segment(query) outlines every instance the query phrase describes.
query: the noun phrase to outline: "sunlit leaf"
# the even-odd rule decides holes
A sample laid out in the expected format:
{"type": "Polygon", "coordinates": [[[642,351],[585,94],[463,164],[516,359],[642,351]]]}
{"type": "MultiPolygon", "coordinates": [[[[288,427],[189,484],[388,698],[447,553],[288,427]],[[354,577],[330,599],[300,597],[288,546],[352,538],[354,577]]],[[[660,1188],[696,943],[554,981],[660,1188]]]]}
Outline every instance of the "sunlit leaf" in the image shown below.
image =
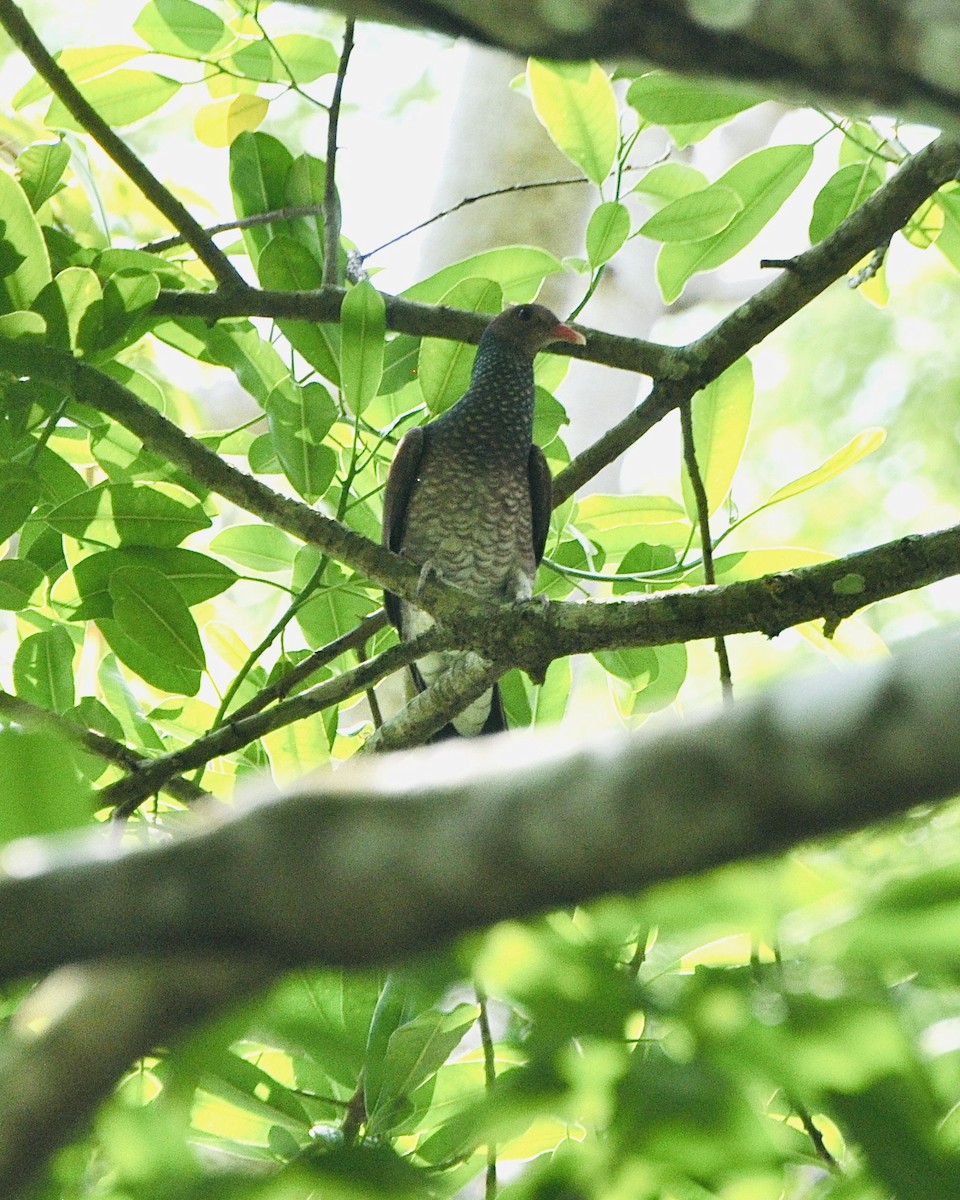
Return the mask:
{"type": "MultiPolygon", "coordinates": [[[[713,514],[727,496],[743,451],[751,417],[754,389],[752,366],[748,357],[742,357],[721,375],[696,394],[692,403],[694,444],[699,472],[705,488],[709,513],[713,514]]],[[[688,474],[685,469],[682,478],[684,504],[692,523],[697,521],[697,506],[688,474]]]]}
{"type": "MultiPolygon", "coordinates": [[[[80,89],[84,97],[108,125],[119,127],[129,125],[155,112],[169,101],[181,88],[179,81],[151,72],[122,68],[107,75],[97,77],[82,85],[80,89]]],[[[58,98],[54,97],[45,116],[45,123],[50,128],[83,132],[83,127],[58,98]]]]}
{"type": "Polygon", "coordinates": [[[860,432],[841,448],[824,461],[819,467],[798,477],[775,491],[755,512],[795,496],[835,477],[878,448],[885,441],[886,431],[878,427],[871,427],[860,432]]]}
{"type": "Polygon", "coordinates": [[[219,16],[208,8],[191,0],[149,0],[134,23],[134,29],[151,48],[162,53],[205,56],[226,45],[232,36],[219,16]]]}
{"type": "MultiPolygon", "coordinates": [[[[58,66],[68,74],[75,84],[113,71],[127,62],[148,52],[144,47],[113,44],[85,47],[67,47],[55,56],[58,66]]],[[[11,107],[16,111],[42,98],[50,92],[49,84],[37,74],[15,94],[11,107]]]]}
{"type": "Polygon", "coordinates": [[[809,229],[810,242],[815,243],[827,236],[874,192],[881,186],[883,179],[868,164],[853,163],[839,169],[826,183],[815,198],[809,229]]]}
{"type": "Polygon", "coordinates": [[[620,202],[604,202],[594,210],[588,223],[585,237],[587,253],[591,266],[596,267],[606,262],[618,252],[630,234],[630,218],[627,209],[620,202]]]}
{"type": "Polygon", "coordinates": [[[436,303],[460,280],[472,277],[487,279],[499,284],[507,301],[514,303],[521,303],[533,300],[546,276],[563,271],[563,264],[554,256],[539,248],[527,246],[510,246],[480,253],[448,266],[431,276],[407,289],[403,294],[405,298],[426,303],[436,303]]]}
{"type": "Polygon", "coordinates": [[[70,161],[71,155],[69,146],[61,140],[53,142],[37,142],[26,148],[17,158],[19,181],[35,213],[58,190],[64,173],[70,161]]]}
{"type": "Polygon", "coordinates": [[[606,72],[596,63],[562,63],[530,58],[527,69],[527,80],[536,114],[559,149],[595,183],[600,184],[612,170],[619,142],[619,125],[615,95],[606,72]]]}
{"type": "Polygon", "coordinates": [[[341,311],[341,389],[346,406],[356,414],[360,414],[377,393],[382,375],[386,323],[384,298],[369,282],[364,281],[349,289],[344,298],[341,311]]]}
{"type": "Polygon", "coordinates": [[[802,144],[769,147],[749,155],[729,169],[716,183],[735,192],[742,204],[742,209],[724,229],[714,237],[695,243],[677,243],[665,245],[658,256],[657,277],[665,300],[669,303],[679,296],[687,280],[697,272],[711,270],[727,261],[751,242],[800,183],[813,161],[813,146],[802,144]]]}
{"type": "Polygon", "coordinates": [[[642,235],[666,243],[676,242],[680,243],[700,241],[720,233],[742,211],[743,205],[738,195],[728,187],[716,184],[699,191],[682,196],[668,203],[644,223],[639,230],[642,235]]]}
{"type": "Polygon", "coordinates": [[[102,484],[73,496],[51,512],[47,519],[54,528],[79,540],[87,540],[109,546],[145,546],[176,547],[188,534],[209,527],[210,520],[196,501],[178,488],[167,485],[150,486],[130,483],[102,484]]]}
{"type": "Polygon", "coordinates": [[[206,145],[217,148],[229,146],[240,133],[257,129],[266,117],[270,101],[256,94],[242,94],[211,102],[198,109],[194,121],[194,130],[199,141],[206,145]]]}
{"type": "Polygon", "coordinates": [[[7,264],[0,272],[0,307],[6,312],[29,309],[38,293],[51,279],[50,265],[45,242],[27,197],[20,185],[5,171],[0,170],[0,265],[7,264]]]}
{"type": "Polygon", "coordinates": [[[0,841],[5,842],[18,838],[57,833],[83,825],[90,819],[93,807],[89,787],[81,780],[69,747],[62,738],[46,730],[7,728],[0,730],[0,794],[4,798],[0,810],[0,841]]]}
{"type": "Polygon", "coordinates": [[[56,626],[48,630],[27,636],[17,649],[13,667],[14,686],[18,696],[40,707],[61,713],[74,705],[74,687],[73,664],[75,649],[72,639],[63,627],[56,626]]]}
{"type": "Polygon", "coordinates": [[[230,526],[217,534],[210,544],[210,549],[232,560],[247,568],[268,573],[291,569],[299,546],[283,531],[272,526],[247,524],[230,526]]]}

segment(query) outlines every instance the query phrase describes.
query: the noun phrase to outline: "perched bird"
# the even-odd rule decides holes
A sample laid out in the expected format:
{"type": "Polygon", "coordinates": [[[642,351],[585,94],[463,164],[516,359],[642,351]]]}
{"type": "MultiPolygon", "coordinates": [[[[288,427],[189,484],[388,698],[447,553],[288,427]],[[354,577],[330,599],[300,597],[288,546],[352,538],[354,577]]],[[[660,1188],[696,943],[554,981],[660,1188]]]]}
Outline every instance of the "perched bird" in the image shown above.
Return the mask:
{"type": "MultiPolygon", "coordinates": [[[[399,444],[386,483],[382,543],[459,587],[503,602],[530,598],[536,569],[543,554],[551,514],[551,477],[542,451],[532,440],[534,405],[533,361],[537,352],[556,340],[582,344],[587,339],[540,304],[524,304],[508,309],[492,321],[481,338],[469,387],[459,401],[433,421],[409,431],[399,444]]],[[[441,730],[434,738],[495,732],[506,727],[499,691],[496,685],[441,730]]],[[[390,619],[406,640],[432,625],[429,615],[388,592],[384,601],[390,619]]],[[[450,651],[426,656],[411,670],[417,690],[422,690],[465,653],[450,651]]]]}

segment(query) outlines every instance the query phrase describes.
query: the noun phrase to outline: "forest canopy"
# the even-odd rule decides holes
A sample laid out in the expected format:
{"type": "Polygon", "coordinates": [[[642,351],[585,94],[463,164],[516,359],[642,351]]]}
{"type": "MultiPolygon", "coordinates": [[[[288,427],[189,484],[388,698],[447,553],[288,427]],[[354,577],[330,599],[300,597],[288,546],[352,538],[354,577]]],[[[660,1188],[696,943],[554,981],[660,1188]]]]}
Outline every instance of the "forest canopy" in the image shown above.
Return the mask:
{"type": "Polygon", "coordinates": [[[910,117],[951,124],[948,80],[935,97],[906,70],[865,88],[862,73],[803,73],[815,20],[763,78],[747,68],[763,4],[696,44],[712,53],[739,36],[742,53],[724,82],[711,56],[640,62],[626,26],[575,56],[529,37],[494,37],[497,5],[467,29],[452,7],[433,33],[390,31],[320,11],[241,0],[149,0],[64,19],[3,0],[0,208],[0,974],[0,1192],[43,1197],[239,1197],[516,1195],[691,1200],[930,1200],[960,1193],[957,943],[960,889],[956,494],[960,365],[950,322],[960,291],[960,141],[910,117]],[[481,333],[502,307],[545,298],[587,338],[538,356],[534,432],[554,479],[554,507],[533,601],[496,605],[380,546],[384,480],[402,434],[447,410],[466,389],[481,333]],[[467,186],[450,203],[430,199],[442,159],[493,121],[484,107],[457,118],[447,145],[425,131],[467,61],[455,34],[535,53],[483,102],[527,127],[510,182],[467,186]],[[497,680],[512,732],[433,748],[424,743],[497,680]],[[474,652],[408,704],[399,680],[425,652],[474,652]],[[402,643],[382,612],[384,589],[424,608],[436,624],[402,643]],[[431,257],[430,235],[460,216],[483,246],[431,257]],[[555,241],[503,237],[532,209],[547,217],[555,241]],[[393,138],[408,158],[394,175],[374,161],[393,138]]]}

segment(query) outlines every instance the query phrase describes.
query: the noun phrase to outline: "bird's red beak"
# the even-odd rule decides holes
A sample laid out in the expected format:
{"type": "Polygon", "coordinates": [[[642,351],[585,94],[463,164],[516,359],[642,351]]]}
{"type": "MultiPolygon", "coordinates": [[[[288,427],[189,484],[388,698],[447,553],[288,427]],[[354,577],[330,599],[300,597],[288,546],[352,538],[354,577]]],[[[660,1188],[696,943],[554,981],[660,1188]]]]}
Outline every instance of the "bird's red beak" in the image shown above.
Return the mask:
{"type": "Polygon", "coordinates": [[[586,345],[586,340],[585,336],[571,326],[560,322],[551,332],[552,336],[555,340],[563,340],[578,345],[586,345]]]}

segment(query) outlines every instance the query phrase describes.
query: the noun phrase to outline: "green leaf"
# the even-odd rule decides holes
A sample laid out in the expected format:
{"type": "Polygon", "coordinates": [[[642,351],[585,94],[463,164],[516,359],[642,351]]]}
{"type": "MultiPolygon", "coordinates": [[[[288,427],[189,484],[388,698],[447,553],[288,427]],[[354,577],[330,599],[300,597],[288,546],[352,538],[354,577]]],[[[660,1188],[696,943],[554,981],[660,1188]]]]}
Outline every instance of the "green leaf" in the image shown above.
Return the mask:
{"type": "MultiPolygon", "coordinates": [[[[230,147],[229,176],[236,215],[241,218],[282,208],[285,202],[285,181],[293,163],[293,156],[276,138],[261,132],[243,132],[237,136],[230,147]]],[[[290,234],[285,222],[247,227],[242,232],[242,238],[255,268],[262,250],[274,236],[290,234]]]]}
{"type": "Polygon", "coordinates": [[[86,349],[94,342],[99,331],[102,317],[102,292],[100,282],[95,272],[85,267],[69,267],[59,273],[37,296],[33,307],[46,320],[48,340],[63,349],[86,349]]]}
{"type": "Polygon", "coordinates": [[[664,204],[695,192],[704,191],[708,185],[708,179],[702,172],[687,164],[672,162],[660,163],[645,173],[633,189],[634,193],[642,197],[656,208],[660,208],[664,204]]]}
{"type": "Polygon", "coordinates": [[[58,189],[63,175],[70,161],[71,155],[69,146],[61,139],[54,142],[36,142],[25,149],[17,158],[19,181],[35,213],[58,189]]]}
{"type": "MultiPolygon", "coordinates": [[[[81,93],[109,126],[120,127],[136,122],[156,111],[169,101],[181,88],[179,81],[152,72],[120,69],[89,81],[80,88],[81,93]]],[[[58,98],[54,96],[45,116],[45,123],[49,128],[85,132],[84,128],[66,108],[58,98]]]]}
{"type": "Polygon", "coordinates": [[[619,145],[619,123],[616,99],[608,75],[598,64],[590,62],[569,63],[551,62],[533,58],[528,61],[527,80],[536,114],[558,148],[596,184],[602,183],[612,169],[619,145]]]}
{"type": "Polygon", "coordinates": [[[15,463],[5,463],[0,471],[0,542],[4,541],[21,528],[40,497],[41,485],[36,471],[15,463]]]}
{"type": "Polygon", "coordinates": [[[147,683],[161,691],[182,695],[193,696],[199,691],[202,675],[199,670],[184,667],[179,664],[170,662],[127,635],[117,622],[111,619],[102,618],[96,621],[97,627],[117,658],[147,683]]]}
{"type": "Polygon", "coordinates": [[[45,579],[45,574],[35,563],[21,559],[0,559],[0,610],[19,611],[29,606],[32,598],[45,579]]]}
{"type": "Polygon", "coordinates": [[[231,54],[225,63],[229,69],[246,78],[261,82],[274,82],[284,78],[285,74],[279,61],[267,41],[260,39],[245,44],[231,54]]]}
{"type": "Polygon", "coordinates": [[[114,571],[121,568],[152,569],[163,574],[164,578],[173,584],[189,608],[223,592],[237,580],[237,575],[231,568],[206,555],[182,548],[165,549],[130,546],[124,549],[100,551],[78,561],[71,572],[57,581],[50,599],[54,606],[67,620],[78,621],[113,617],[113,608],[108,583],[114,571]]]}
{"type": "MultiPolygon", "coordinates": [[[[75,84],[113,71],[124,63],[148,53],[143,47],[111,44],[100,46],[67,48],[55,55],[58,66],[67,73],[75,84]]],[[[50,91],[49,84],[38,75],[34,75],[15,95],[11,107],[16,111],[46,96],[50,91]]]]}
{"type": "MultiPolygon", "coordinates": [[[[0,730],[0,796],[4,797],[0,809],[0,841],[7,842],[17,838],[49,835],[82,826],[89,821],[93,806],[89,787],[82,781],[74,763],[71,746],[65,738],[46,730],[7,728],[0,730]]],[[[15,866],[15,859],[7,865],[15,866]]]]}
{"type": "MultiPolygon", "coordinates": [[[[320,263],[303,243],[286,234],[279,234],[268,241],[262,248],[257,264],[257,271],[261,284],[266,288],[279,290],[306,291],[319,289],[322,284],[322,269],[320,263]]],[[[322,375],[336,385],[340,384],[340,329],[336,326],[305,321],[279,320],[278,324],[284,335],[302,357],[322,375]]]]}
{"type": "Polygon", "coordinates": [[[265,406],[272,442],[284,473],[302,497],[313,505],[326,491],[337,470],[337,458],[332,448],[323,443],[336,417],[336,407],[330,395],[321,384],[314,382],[301,387],[288,383],[280,383],[271,394],[265,406]]]}
{"type": "Polygon", "coordinates": [[[114,617],[120,630],[128,637],[165,661],[187,670],[203,671],[205,664],[205,656],[197,627],[186,604],[174,585],[159,571],[141,567],[120,567],[111,574],[108,586],[113,603],[114,617]]]}
{"type": "Polygon", "coordinates": [[[231,526],[216,535],[210,543],[210,549],[250,569],[266,573],[290,570],[300,545],[275,526],[249,524],[231,526]]]}
{"type": "Polygon", "coordinates": [[[0,314],[0,337],[15,340],[20,338],[38,340],[45,338],[47,331],[47,324],[44,318],[38,313],[28,310],[17,311],[0,314]]]}
{"type": "Polygon", "coordinates": [[[816,243],[830,234],[870,195],[880,187],[883,182],[879,174],[866,163],[852,163],[839,169],[826,183],[815,198],[809,228],[810,242],[816,243]]]}
{"type": "Polygon", "coordinates": [[[412,1092],[435,1075],[474,1023],[479,1010],[475,1004],[459,1004],[451,1013],[432,1009],[399,1026],[389,1037],[382,1065],[382,1081],[372,1110],[368,1115],[370,1133],[380,1137],[389,1132],[410,1110],[412,1092]]]}
{"type": "Polygon", "coordinates": [[[712,238],[697,243],[664,245],[658,257],[657,276],[665,300],[670,303],[679,296],[685,284],[693,274],[712,269],[727,261],[752,241],[803,179],[813,160],[813,147],[809,145],[786,145],[766,148],[746,157],[732,167],[716,182],[736,192],[742,203],[742,209],[723,231],[712,238]]]}
{"type": "Polygon", "coordinates": [[[605,551],[610,558],[617,558],[633,547],[641,535],[638,526],[653,526],[656,532],[647,537],[669,545],[684,545],[689,535],[689,525],[683,508],[671,498],[660,496],[615,495],[593,494],[578,502],[573,520],[575,525],[605,551]]]}
{"type": "Polygon", "coordinates": [[[29,309],[39,292],[51,279],[50,263],[44,239],[27,197],[20,185],[6,171],[0,170],[0,259],[11,254],[18,259],[10,271],[3,271],[0,281],[0,309],[5,312],[29,309]]]}
{"type": "MultiPolygon", "coordinates": [[[[325,254],[323,204],[325,199],[326,165],[324,161],[304,152],[294,159],[285,180],[285,204],[291,207],[312,206],[315,211],[310,215],[286,222],[285,231],[301,245],[308,247],[316,263],[322,262],[325,254]]],[[[338,332],[338,326],[331,326],[331,331],[338,332]]]]}
{"type": "MultiPolygon", "coordinates": [[[[431,413],[435,415],[444,411],[461,397],[469,384],[477,347],[459,342],[435,338],[423,338],[420,344],[417,370],[421,392],[431,413]]],[[[499,313],[502,307],[502,294],[498,285],[489,280],[478,278],[466,278],[455,285],[441,298],[444,305],[476,312],[499,313]]]]}
{"type": "Polygon", "coordinates": [[[199,503],[180,488],[166,484],[148,485],[130,483],[102,484],[73,496],[48,514],[47,520],[54,528],[80,541],[93,541],[109,546],[154,546],[162,548],[176,547],[189,534],[208,527],[211,523],[199,503]]]}
{"type": "Polygon", "coordinates": [[[869,427],[853,437],[839,450],[830,456],[818,467],[812,471],[804,474],[778,489],[760,506],[753,512],[758,512],[774,504],[793,497],[831,480],[878,448],[885,441],[886,431],[879,427],[869,427]]]}
{"type": "MultiPolygon", "coordinates": [[[[329,562],[326,566],[319,585],[308,601],[297,611],[296,618],[309,644],[314,648],[327,643],[355,628],[360,620],[378,607],[379,599],[360,587],[352,576],[335,563],[329,562]]],[[[302,588],[311,577],[319,564],[320,556],[314,547],[302,547],[298,553],[294,568],[293,585],[296,590],[302,588]]]]}
{"type": "Polygon", "coordinates": [[[668,127],[708,124],[713,128],[761,102],[763,97],[742,92],[710,87],[691,79],[662,72],[652,72],[635,79],[627,91],[627,102],[647,122],[668,127]]]}
{"type": "Polygon", "coordinates": [[[206,56],[228,44],[232,36],[222,20],[213,12],[192,0],[150,0],[134,22],[134,30],[153,50],[178,56],[189,55],[206,56]]]}
{"type": "Polygon", "coordinates": [[[137,338],[141,331],[140,318],[151,308],[159,295],[160,281],[157,275],[129,269],[119,271],[110,276],[103,288],[102,320],[98,345],[102,348],[109,347],[113,353],[137,338]]]}
{"type": "MultiPolygon", "coordinates": [[[[694,396],[693,403],[693,431],[697,462],[707,495],[708,509],[712,515],[727,496],[743,451],[751,417],[754,389],[752,365],[747,357],[742,357],[694,396]]],[[[684,503],[692,524],[697,521],[697,507],[688,475],[684,467],[682,478],[684,503]]]]}
{"type": "Polygon", "coordinates": [[[630,218],[626,207],[618,202],[611,201],[600,204],[590,216],[585,237],[587,254],[591,266],[595,268],[611,259],[620,249],[629,236],[630,228],[630,218]]]}
{"type": "Polygon", "coordinates": [[[314,36],[296,33],[275,37],[271,43],[264,41],[248,43],[232,54],[228,62],[231,67],[247,78],[263,82],[272,82],[291,79],[301,83],[310,82],[326,74],[336,73],[339,65],[339,56],[329,41],[314,36]]]}
{"type": "Polygon", "coordinates": [[[293,33],[280,35],[273,39],[273,45],[297,82],[302,83],[311,82],[324,75],[337,73],[339,65],[339,55],[330,41],[308,34],[293,33]]]}
{"type": "Polygon", "coordinates": [[[345,295],[341,310],[341,387],[344,401],[352,412],[359,415],[377,393],[382,375],[386,324],[384,299],[371,283],[364,281],[351,288],[345,295]]]}
{"type": "Polygon", "coordinates": [[[514,304],[534,300],[546,276],[563,271],[563,264],[548,252],[535,247],[523,246],[510,246],[480,253],[448,266],[402,293],[408,299],[426,303],[438,303],[455,284],[468,277],[480,277],[500,284],[505,300],[514,304]]]}
{"type": "Polygon", "coordinates": [[[668,203],[644,223],[639,230],[641,235],[666,243],[683,243],[700,241],[720,233],[743,209],[742,200],[731,188],[716,184],[699,191],[682,196],[668,203]]]}
{"type": "Polygon", "coordinates": [[[16,652],[13,668],[14,687],[18,696],[40,707],[61,713],[75,705],[73,663],[75,649],[72,639],[63,627],[55,626],[46,631],[30,635],[22,641],[16,652]]]}

